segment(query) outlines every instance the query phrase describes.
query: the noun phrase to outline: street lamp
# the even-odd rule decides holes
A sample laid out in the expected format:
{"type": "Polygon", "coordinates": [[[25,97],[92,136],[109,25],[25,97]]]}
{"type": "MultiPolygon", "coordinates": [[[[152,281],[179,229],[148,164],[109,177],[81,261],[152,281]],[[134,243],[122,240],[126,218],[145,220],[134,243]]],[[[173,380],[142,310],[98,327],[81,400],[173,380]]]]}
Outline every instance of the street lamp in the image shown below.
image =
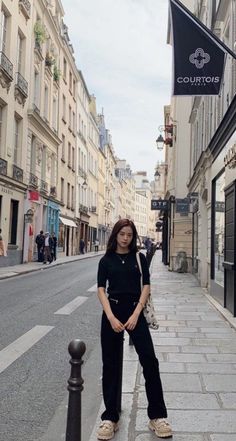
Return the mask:
{"type": "Polygon", "coordinates": [[[157,149],[160,151],[163,150],[165,140],[164,139],[162,135],[160,134],[156,140],[157,149]]]}

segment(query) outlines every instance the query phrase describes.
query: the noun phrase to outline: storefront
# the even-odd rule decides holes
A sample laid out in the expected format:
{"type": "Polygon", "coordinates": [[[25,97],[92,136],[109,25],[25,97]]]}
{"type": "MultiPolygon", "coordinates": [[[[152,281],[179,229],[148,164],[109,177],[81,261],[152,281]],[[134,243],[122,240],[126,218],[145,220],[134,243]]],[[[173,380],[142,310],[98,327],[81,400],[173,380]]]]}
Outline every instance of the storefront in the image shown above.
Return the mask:
{"type": "Polygon", "coordinates": [[[58,245],[58,252],[60,255],[64,255],[69,256],[77,254],[77,245],[76,247],[77,239],[77,232],[78,228],[76,222],[75,224],[75,220],[60,214],[59,218],[59,222],[58,245]]]}

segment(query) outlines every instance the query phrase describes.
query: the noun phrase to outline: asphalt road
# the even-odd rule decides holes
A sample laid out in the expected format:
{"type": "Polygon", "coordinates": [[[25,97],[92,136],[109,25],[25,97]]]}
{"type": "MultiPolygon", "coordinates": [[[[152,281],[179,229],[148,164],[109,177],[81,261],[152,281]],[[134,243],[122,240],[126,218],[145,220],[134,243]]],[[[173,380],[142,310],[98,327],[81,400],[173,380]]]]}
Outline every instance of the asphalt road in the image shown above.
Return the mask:
{"type": "Polygon", "coordinates": [[[87,291],[96,284],[96,274],[99,257],[95,257],[51,268],[46,271],[39,271],[0,282],[0,441],[32,441],[50,439],[49,433],[59,434],[54,439],[64,439],[63,434],[66,415],[65,404],[68,400],[67,381],[70,375],[69,355],[67,349],[69,342],[75,338],[83,340],[86,345],[82,375],[85,381],[82,396],[83,411],[82,418],[84,440],[89,439],[89,434],[93,427],[98,409],[101,403],[100,387],[101,369],[99,334],[100,327],[101,307],[97,298],[96,291],[87,291]],[[32,336],[43,330],[45,334],[34,343],[31,342],[32,336]],[[65,313],[64,307],[70,303],[69,312],[65,313]],[[22,349],[26,343],[30,346],[27,350],[22,349]],[[15,356],[16,360],[12,362],[7,361],[15,356]],[[75,298],[79,306],[74,306],[75,298]],[[21,336],[24,341],[18,340],[21,336]]]}

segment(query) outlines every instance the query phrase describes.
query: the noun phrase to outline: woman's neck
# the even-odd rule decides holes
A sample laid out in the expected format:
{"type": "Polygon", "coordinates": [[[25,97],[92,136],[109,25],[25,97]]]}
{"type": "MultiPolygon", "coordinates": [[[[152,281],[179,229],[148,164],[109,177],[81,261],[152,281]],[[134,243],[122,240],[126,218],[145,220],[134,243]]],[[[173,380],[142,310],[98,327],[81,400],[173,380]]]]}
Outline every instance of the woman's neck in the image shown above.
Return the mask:
{"type": "Polygon", "coordinates": [[[126,248],[119,247],[119,245],[117,245],[116,252],[117,253],[122,254],[126,254],[130,251],[128,247],[126,248]]]}

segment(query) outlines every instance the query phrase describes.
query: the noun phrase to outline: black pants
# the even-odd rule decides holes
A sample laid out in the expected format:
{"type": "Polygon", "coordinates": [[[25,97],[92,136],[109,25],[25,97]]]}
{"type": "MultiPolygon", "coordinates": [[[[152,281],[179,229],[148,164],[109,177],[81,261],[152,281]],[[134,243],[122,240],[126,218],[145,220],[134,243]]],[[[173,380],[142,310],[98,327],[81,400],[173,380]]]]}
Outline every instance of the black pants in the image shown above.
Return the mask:
{"type": "MultiPolygon", "coordinates": [[[[136,326],[133,331],[128,331],[133,343],[143,369],[143,373],[145,380],[145,386],[148,403],[148,407],[147,412],[150,419],[161,418],[167,417],[167,412],[163,396],[162,386],[159,371],[159,364],[155,354],[150,332],[145,318],[141,312],[136,326]]],[[[110,420],[116,423],[119,419],[119,413],[117,409],[117,398],[119,383],[119,357],[121,345],[123,344],[123,332],[117,333],[113,330],[104,312],[102,317],[101,334],[102,355],[103,363],[103,377],[102,381],[105,410],[101,416],[101,420],[110,420]]],[[[133,301],[121,301],[117,303],[110,300],[111,307],[114,314],[122,323],[126,322],[134,310],[136,306],[133,301]]]]}

